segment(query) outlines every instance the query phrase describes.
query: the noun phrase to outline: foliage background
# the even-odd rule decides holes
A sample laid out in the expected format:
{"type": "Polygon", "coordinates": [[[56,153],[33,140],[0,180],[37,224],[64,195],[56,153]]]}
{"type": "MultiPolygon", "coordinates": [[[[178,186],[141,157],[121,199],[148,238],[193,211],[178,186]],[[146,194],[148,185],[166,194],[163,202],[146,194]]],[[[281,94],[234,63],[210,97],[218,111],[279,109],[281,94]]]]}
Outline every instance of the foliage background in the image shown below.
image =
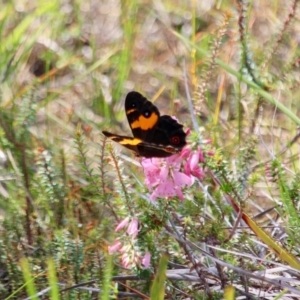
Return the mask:
{"type": "MultiPolygon", "coordinates": [[[[185,75],[203,138],[212,140],[211,147],[216,154],[210,163],[210,168],[223,173],[229,183],[225,190],[236,186],[243,207],[294,255],[298,255],[299,147],[296,139],[299,109],[299,17],[297,1],[173,1],[165,0],[75,1],[7,1],[1,4],[0,21],[1,42],[0,49],[0,146],[1,150],[0,201],[0,292],[6,298],[24,299],[29,292],[23,287],[24,281],[21,269],[21,258],[27,257],[37,292],[49,285],[46,258],[54,260],[58,282],[64,286],[70,286],[93,279],[96,286],[101,286],[107,268],[107,246],[115,239],[114,227],[131,209],[143,216],[143,223],[152,228],[147,241],[141,241],[141,247],[153,244],[153,263],[155,267],[161,253],[167,251],[174,262],[191,269],[191,262],[184,256],[181,246],[162,232],[163,225],[154,226],[153,214],[163,223],[169,209],[191,219],[188,230],[191,240],[221,245],[223,248],[262,257],[268,253],[248,231],[238,231],[230,243],[222,244],[227,234],[224,222],[231,209],[221,204],[222,192],[209,178],[204,184],[222,212],[221,217],[216,205],[206,201],[203,190],[190,190],[195,202],[160,204],[162,214],[145,204],[143,197],[147,192],[143,184],[142,169],[132,162],[133,157],[126,151],[119,159],[119,147],[112,152],[103,141],[101,130],[130,134],[123,108],[123,101],[127,92],[136,89],[155,102],[163,114],[176,115],[185,126],[193,128],[185,85],[185,75]],[[266,213],[261,213],[266,209],[276,207],[266,213]],[[287,146],[285,153],[276,155],[287,146]]],[[[169,283],[164,299],[183,299],[185,294],[196,300],[204,295],[222,295],[223,287],[217,276],[212,286],[221,288],[210,294],[203,286],[169,283]]],[[[88,299],[100,297],[98,292],[73,288],[63,293],[63,299],[88,299]]],[[[233,254],[212,252],[229,263],[251,271],[258,267],[249,260],[238,260],[233,254]]],[[[242,286],[241,290],[248,293],[247,284],[235,273],[226,272],[230,283],[242,286]]],[[[151,279],[133,283],[134,288],[148,295],[151,279]]],[[[121,269],[116,258],[112,275],[128,273],[121,269]]],[[[261,284],[253,294],[266,290],[261,284]]]]}

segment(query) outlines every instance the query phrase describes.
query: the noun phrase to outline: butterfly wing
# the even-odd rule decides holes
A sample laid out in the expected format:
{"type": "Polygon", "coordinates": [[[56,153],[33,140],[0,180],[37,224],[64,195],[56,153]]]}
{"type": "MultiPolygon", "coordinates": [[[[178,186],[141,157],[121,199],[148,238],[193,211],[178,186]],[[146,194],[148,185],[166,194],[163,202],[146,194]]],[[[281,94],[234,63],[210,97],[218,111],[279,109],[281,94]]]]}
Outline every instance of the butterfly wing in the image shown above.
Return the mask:
{"type": "Polygon", "coordinates": [[[165,115],[161,116],[156,106],[149,101],[138,92],[133,91],[127,94],[125,102],[125,109],[127,118],[134,137],[130,137],[117,135],[104,131],[103,134],[116,142],[133,151],[138,155],[148,158],[153,157],[167,157],[179,152],[186,144],[186,135],[183,130],[183,126],[170,116],[165,115]]]}
{"type": "Polygon", "coordinates": [[[116,142],[129,149],[130,150],[134,151],[137,155],[139,154],[138,145],[143,143],[143,141],[137,138],[124,136],[114,134],[106,131],[102,131],[103,134],[107,137],[116,142]]]}
{"type": "Polygon", "coordinates": [[[138,138],[144,141],[149,137],[149,133],[154,130],[160,118],[160,114],[156,106],[154,105],[139,93],[134,91],[127,93],[125,101],[125,109],[128,122],[132,131],[134,137],[138,138]]]}
{"type": "Polygon", "coordinates": [[[134,136],[142,140],[142,141],[157,145],[167,146],[171,146],[178,149],[182,149],[186,143],[185,139],[186,135],[183,130],[183,126],[170,116],[165,115],[161,116],[156,106],[140,94],[137,92],[129,92],[125,101],[125,108],[128,121],[134,136]]]}
{"type": "Polygon", "coordinates": [[[118,135],[106,131],[102,131],[103,134],[107,137],[125,147],[130,150],[131,150],[136,153],[135,154],[139,156],[148,158],[153,157],[168,157],[178,152],[171,147],[164,147],[157,145],[145,142],[137,138],[118,135]]]}

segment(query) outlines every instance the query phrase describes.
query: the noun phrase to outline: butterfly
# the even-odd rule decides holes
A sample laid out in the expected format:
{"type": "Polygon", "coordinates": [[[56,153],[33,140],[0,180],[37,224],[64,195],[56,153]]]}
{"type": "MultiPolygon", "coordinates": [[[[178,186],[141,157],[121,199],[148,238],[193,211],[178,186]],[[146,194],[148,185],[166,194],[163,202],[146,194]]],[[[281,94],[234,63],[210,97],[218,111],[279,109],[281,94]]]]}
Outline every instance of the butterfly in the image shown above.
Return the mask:
{"type": "Polygon", "coordinates": [[[105,136],[131,150],[138,156],[149,158],[154,157],[167,157],[179,153],[186,144],[186,134],[183,129],[183,125],[179,124],[175,119],[168,115],[161,116],[157,107],[138,92],[132,91],[127,94],[125,101],[125,110],[128,122],[134,137],[131,137],[118,135],[105,131],[101,131],[105,136]]]}

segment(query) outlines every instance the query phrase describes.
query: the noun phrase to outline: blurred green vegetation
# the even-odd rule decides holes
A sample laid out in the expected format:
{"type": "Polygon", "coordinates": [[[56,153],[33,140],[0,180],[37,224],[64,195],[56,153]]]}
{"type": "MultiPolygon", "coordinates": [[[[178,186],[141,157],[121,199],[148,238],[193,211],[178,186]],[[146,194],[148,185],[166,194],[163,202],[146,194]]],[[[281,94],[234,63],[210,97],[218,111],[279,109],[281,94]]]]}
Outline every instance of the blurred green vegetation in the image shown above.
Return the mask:
{"type": "MultiPolygon", "coordinates": [[[[148,299],[158,285],[160,298],[163,290],[160,273],[159,260],[163,253],[168,253],[168,271],[174,271],[173,278],[168,272],[164,290],[166,299],[222,299],[225,286],[234,285],[239,287],[235,294],[250,295],[249,286],[253,288],[253,295],[266,287],[255,284],[247,277],[215,263],[214,258],[249,272],[274,268],[279,260],[268,248],[262,247],[257,237],[235,225],[236,217],[224,199],[224,194],[230,195],[264,228],[294,256],[299,256],[299,153],[297,129],[299,123],[299,26],[297,1],[260,1],[249,4],[245,1],[138,1],[11,1],[1,3],[0,22],[1,43],[0,49],[0,299],[25,299],[30,296],[41,299],[112,299],[118,296],[130,300],[138,290],[140,299],[148,299]],[[206,153],[215,153],[206,162],[207,177],[185,193],[185,201],[160,199],[154,206],[147,201],[149,193],[144,185],[142,169],[131,154],[115,145],[103,140],[102,130],[131,135],[123,109],[125,95],[132,90],[137,90],[156,103],[162,114],[176,115],[182,124],[193,131],[188,141],[196,148],[200,140],[211,139],[211,144],[201,145],[206,153]],[[140,250],[149,249],[152,255],[151,270],[139,268],[127,270],[121,267],[119,256],[108,256],[108,247],[118,235],[113,229],[127,215],[137,215],[141,224],[138,238],[140,250]],[[195,282],[177,278],[176,269],[196,272],[200,279],[195,282]],[[186,247],[172,235],[175,227],[188,242],[186,247]],[[193,110],[190,112],[186,86],[192,96],[193,110]],[[219,187],[208,172],[219,176],[222,183],[219,187]],[[193,126],[192,113],[201,128],[198,133],[193,126]],[[133,275],[133,279],[117,277],[133,275]],[[201,247],[211,255],[206,257],[201,247]]],[[[275,285],[277,293],[288,286],[275,285]]],[[[287,273],[277,272],[279,277],[287,273]]]]}

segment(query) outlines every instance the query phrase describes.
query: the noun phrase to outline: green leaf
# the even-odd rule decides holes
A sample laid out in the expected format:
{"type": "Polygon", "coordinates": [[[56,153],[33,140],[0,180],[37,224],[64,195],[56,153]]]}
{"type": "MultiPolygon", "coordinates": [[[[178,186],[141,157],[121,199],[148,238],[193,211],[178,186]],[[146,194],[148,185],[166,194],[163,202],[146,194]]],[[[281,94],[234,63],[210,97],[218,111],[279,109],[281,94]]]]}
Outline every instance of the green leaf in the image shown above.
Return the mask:
{"type": "Polygon", "coordinates": [[[159,264],[158,271],[154,279],[153,284],[151,288],[150,297],[153,300],[162,300],[164,299],[165,291],[165,287],[166,273],[168,261],[168,257],[167,255],[163,255],[160,259],[159,264]]]}

